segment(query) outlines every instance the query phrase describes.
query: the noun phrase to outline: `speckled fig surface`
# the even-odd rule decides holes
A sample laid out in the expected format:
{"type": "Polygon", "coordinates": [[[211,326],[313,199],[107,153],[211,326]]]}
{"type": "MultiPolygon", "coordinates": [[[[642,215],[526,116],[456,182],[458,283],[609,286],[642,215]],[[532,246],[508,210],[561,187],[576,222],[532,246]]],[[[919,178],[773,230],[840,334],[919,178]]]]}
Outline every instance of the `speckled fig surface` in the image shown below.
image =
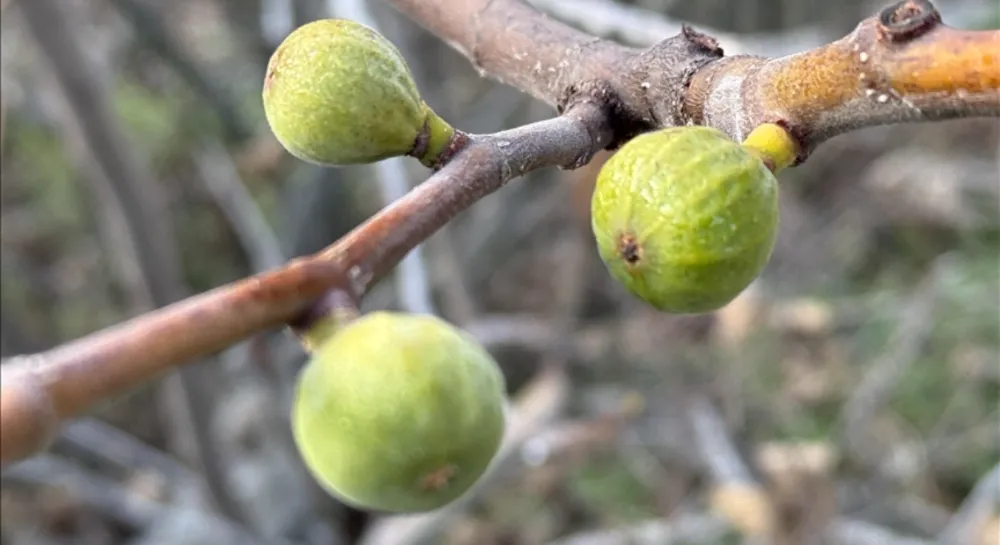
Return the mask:
{"type": "Polygon", "coordinates": [[[634,295],[662,311],[682,314],[712,312],[731,302],[762,272],[773,250],[779,221],[777,180],[758,156],[712,127],[686,126],[669,128],[642,134],[627,143],[601,167],[592,198],[592,227],[600,256],[612,276],[634,295]]]}
{"type": "Polygon", "coordinates": [[[505,379],[491,355],[463,331],[434,316],[378,311],[358,317],[319,345],[300,375],[292,413],[293,433],[303,459],[316,479],[334,496],[355,507],[376,511],[406,513],[434,510],[457,500],[484,474],[498,450],[504,434],[507,403],[505,379]]]}
{"type": "Polygon", "coordinates": [[[297,28],[286,37],[272,55],[267,66],[262,95],[266,118],[274,135],[289,152],[300,159],[322,165],[341,165],[367,163],[405,154],[412,149],[428,114],[405,60],[394,45],[374,30],[354,21],[342,19],[324,19],[307,23],[297,28]]]}

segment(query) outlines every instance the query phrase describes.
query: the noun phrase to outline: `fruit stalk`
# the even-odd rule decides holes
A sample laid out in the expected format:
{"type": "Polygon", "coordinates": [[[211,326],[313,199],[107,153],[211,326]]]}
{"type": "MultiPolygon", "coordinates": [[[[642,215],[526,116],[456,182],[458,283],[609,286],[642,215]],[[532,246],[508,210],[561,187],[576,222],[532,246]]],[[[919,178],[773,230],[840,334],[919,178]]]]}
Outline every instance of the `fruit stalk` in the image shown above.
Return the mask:
{"type": "Polygon", "coordinates": [[[344,289],[336,288],[325,293],[305,312],[289,324],[290,329],[297,338],[304,351],[310,354],[339,331],[361,316],[357,299],[344,289]]]}
{"type": "Polygon", "coordinates": [[[457,131],[445,120],[425,104],[426,118],[423,128],[418,136],[414,146],[408,154],[418,159],[421,164],[429,168],[437,168],[446,162],[465,136],[463,132],[457,131]]]}
{"type": "Polygon", "coordinates": [[[779,125],[771,123],[764,123],[755,128],[741,144],[760,157],[771,172],[776,174],[795,163],[799,153],[799,145],[789,132],[779,125]]]}

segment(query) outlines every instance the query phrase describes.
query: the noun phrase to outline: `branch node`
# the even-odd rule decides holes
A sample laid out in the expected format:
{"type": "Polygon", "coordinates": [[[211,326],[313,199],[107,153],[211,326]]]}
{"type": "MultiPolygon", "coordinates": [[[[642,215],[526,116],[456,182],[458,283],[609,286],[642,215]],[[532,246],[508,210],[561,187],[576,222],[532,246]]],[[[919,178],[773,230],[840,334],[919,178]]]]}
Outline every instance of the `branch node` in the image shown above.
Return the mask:
{"type": "MultiPolygon", "coordinates": [[[[652,128],[652,120],[637,117],[622,99],[619,93],[609,81],[597,79],[585,81],[571,85],[564,91],[557,104],[558,114],[563,115],[577,107],[588,105],[601,109],[606,115],[613,137],[604,149],[612,150],[616,149],[636,135],[652,128]]],[[[579,158],[565,168],[576,168],[589,162],[594,153],[588,153],[589,156],[579,158]]],[[[594,127],[587,125],[588,132],[595,143],[601,136],[594,133],[594,127]]]]}
{"type": "Polygon", "coordinates": [[[904,42],[920,36],[941,23],[941,16],[929,0],[905,0],[882,10],[878,17],[878,29],[880,38],[893,42],[904,42]]]}
{"type": "Polygon", "coordinates": [[[690,120],[684,110],[684,98],[686,93],[677,93],[679,89],[686,90],[690,85],[692,77],[702,68],[725,57],[715,38],[699,32],[685,25],[679,34],[663,40],[638,54],[632,60],[626,70],[630,90],[635,89],[644,105],[646,120],[650,126],[659,127],[683,125],[690,120]]]}
{"type": "Polygon", "coordinates": [[[310,353],[316,349],[321,342],[328,338],[337,329],[360,314],[359,307],[359,297],[347,290],[334,288],[328,291],[301,314],[288,324],[292,332],[299,340],[305,350],[310,353]]]}
{"type": "Polygon", "coordinates": [[[468,146],[471,140],[468,134],[460,130],[456,129],[443,151],[439,154],[434,163],[430,165],[433,172],[437,172],[452,160],[453,157],[468,146]]]}

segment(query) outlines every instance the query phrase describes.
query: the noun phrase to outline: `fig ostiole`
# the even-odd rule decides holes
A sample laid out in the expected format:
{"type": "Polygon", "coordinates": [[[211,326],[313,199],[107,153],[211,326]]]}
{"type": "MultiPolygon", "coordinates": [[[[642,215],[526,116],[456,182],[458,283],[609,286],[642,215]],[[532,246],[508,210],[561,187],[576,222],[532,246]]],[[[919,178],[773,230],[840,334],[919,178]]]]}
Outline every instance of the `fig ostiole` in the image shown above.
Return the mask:
{"type": "Polygon", "coordinates": [[[412,155],[429,167],[446,147],[455,130],[423,101],[405,59],[394,45],[374,29],[349,19],[322,19],[307,23],[293,30],[274,51],[268,62],[262,92],[265,117],[275,137],[288,152],[302,160],[324,166],[334,166],[373,163],[390,157],[412,155]]]}
{"type": "Polygon", "coordinates": [[[307,467],[328,492],[348,505],[362,509],[390,513],[415,513],[438,509],[462,497],[490,468],[505,433],[507,404],[505,378],[492,356],[467,333],[434,316],[381,311],[362,315],[344,324],[315,348],[299,377],[292,412],[293,437],[307,467]]]}
{"type": "Polygon", "coordinates": [[[683,125],[641,134],[625,144],[601,168],[592,198],[592,227],[600,257],[613,277],[631,293],[663,312],[690,314],[712,312],[731,302],[760,274],[770,258],[776,238],[779,219],[777,180],[759,155],[712,127],[683,125]]]}

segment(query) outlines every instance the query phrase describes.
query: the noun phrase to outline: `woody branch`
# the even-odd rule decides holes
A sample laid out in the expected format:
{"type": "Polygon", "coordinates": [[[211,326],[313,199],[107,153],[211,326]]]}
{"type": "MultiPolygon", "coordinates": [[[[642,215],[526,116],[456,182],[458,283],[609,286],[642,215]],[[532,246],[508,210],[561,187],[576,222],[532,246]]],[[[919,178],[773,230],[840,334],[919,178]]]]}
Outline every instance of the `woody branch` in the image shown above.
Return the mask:
{"type": "Polygon", "coordinates": [[[440,0],[387,0],[394,6],[465,54],[478,70],[558,108],[559,117],[491,135],[458,135],[454,156],[424,183],[321,252],[292,261],[280,268],[209,291],[36,355],[21,357],[4,365],[0,399],[0,465],[39,453],[59,429],[60,423],[199,356],[210,354],[263,330],[295,322],[326,294],[336,290],[358,299],[412,249],[469,206],[524,173],[552,166],[572,168],[586,163],[597,150],[618,146],[639,132],[686,123],[710,125],[739,140],[761,122],[775,122],[787,128],[800,144],[800,161],[826,139],[844,132],[878,124],[1000,115],[1000,61],[996,47],[1000,31],[964,31],[945,26],[930,2],[905,0],[860,23],[850,35],[828,45],[787,57],[724,56],[714,39],[689,29],[648,49],[633,49],[586,35],[538,13],[519,0],[472,0],[457,3],[440,0]]]}

